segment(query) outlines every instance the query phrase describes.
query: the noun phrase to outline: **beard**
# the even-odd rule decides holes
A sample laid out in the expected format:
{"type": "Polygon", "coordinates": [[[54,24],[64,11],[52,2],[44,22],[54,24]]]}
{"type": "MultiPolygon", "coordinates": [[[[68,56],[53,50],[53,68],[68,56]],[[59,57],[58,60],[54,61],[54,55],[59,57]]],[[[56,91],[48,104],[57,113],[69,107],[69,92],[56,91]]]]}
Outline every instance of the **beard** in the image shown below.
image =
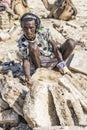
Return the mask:
{"type": "Polygon", "coordinates": [[[28,34],[26,35],[25,35],[27,39],[32,41],[33,40],[36,38],[36,34],[28,34]]]}

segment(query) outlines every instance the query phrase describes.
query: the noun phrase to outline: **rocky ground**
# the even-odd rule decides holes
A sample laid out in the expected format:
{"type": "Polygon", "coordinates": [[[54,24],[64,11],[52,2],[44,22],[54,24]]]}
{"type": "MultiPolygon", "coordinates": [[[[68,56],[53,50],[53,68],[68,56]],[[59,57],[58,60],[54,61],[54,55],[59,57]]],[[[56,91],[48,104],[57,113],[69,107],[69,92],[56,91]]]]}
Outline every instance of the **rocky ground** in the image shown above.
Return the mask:
{"type": "MultiPolygon", "coordinates": [[[[32,82],[30,86],[25,86],[20,83],[20,79],[14,78],[11,73],[8,73],[8,75],[3,75],[1,70],[0,79],[0,89],[1,93],[0,102],[0,126],[2,127],[0,130],[30,130],[30,126],[36,130],[58,130],[62,129],[67,130],[76,130],[74,129],[82,130],[86,130],[87,128],[87,78],[86,73],[87,75],[87,68],[84,72],[82,67],[82,65],[86,66],[87,62],[87,57],[83,57],[82,62],[79,64],[80,68],[75,66],[74,67],[74,71],[71,70],[73,75],[72,77],[67,76],[63,77],[58,73],[50,72],[47,70],[41,69],[43,70],[38,70],[36,74],[32,77],[32,82]],[[78,125],[78,127],[75,126],[69,127],[71,125],[78,125]],[[43,128],[35,128],[33,127],[38,127],[36,126],[41,127],[43,128]],[[47,125],[48,123],[48,126],[54,126],[48,128],[47,125]],[[25,96],[28,91],[26,98],[25,100],[25,96]],[[83,72],[85,74],[83,74],[79,72],[83,72]],[[60,79],[58,81],[58,78],[62,78],[60,79]],[[57,99],[60,97],[59,101],[57,99]],[[69,107],[71,111],[68,110],[69,107]],[[61,127],[57,125],[62,125],[61,127]],[[64,125],[68,125],[66,126],[64,128],[64,125]],[[29,126],[27,124],[28,122],[29,126]],[[52,75],[49,74],[51,73],[52,75]],[[36,96],[37,98],[34,97],[36,96]],[[44,100],[45,97],[45,102],[44,100]],[[68,108],[67,106],[68,103],[68,108]],[[52,108],[50,107],[53,106],[52,108]]],[[[78,12],[77,16],[75,20],[67,21],[66,21],[51,19],[42,18],[45,17],[50,13],[45,8],[42,3],[41,0],[29,0],[30,4],[29,6],[31,11],[32,12],[36,14],[41,18],[42,24],[50,28],[52,35],[54,35],[54,39],[60,43],[60,44],[64,42],[67,38],[72,38],[77,41],[79,45],[76,45],[74,52],[75,53],[80,51],[84,51],[87,55],[87,34],[86,30],[87,26],[87,18],[86,20],[87,14],[87,0],[73,0],[73,2],[77,8],[78,12]]],[[[4,40],[1,36],[0,43],[1,47],[0,52],[0,63],[4,63],[5,62],[14,60],[16,64],[16,70],[14,69],[15,65],[12,69],[15,75],[15,72],[17,71],[19,75],[19,70],[21,70],[17,53],[18,51],[17,45],[17,41],[20,36],[22,33],[22,31],[20,27],[19,21],[14,21],[14,25],[10,30],[4,30],[4,36],[5,38],[5,33],[9,34],[9,36],[8,40],[4,38],[4,40]]],[[[79,56],[76,58],[79,59],[79,56]]],[[[1,34],[2,30],[0,30],[1,34]]],[[[72,65],[70,69],[71,69],[73,65],[72,65]]],[[[17,72],[16,75],[17,77],[17,72]]]]}

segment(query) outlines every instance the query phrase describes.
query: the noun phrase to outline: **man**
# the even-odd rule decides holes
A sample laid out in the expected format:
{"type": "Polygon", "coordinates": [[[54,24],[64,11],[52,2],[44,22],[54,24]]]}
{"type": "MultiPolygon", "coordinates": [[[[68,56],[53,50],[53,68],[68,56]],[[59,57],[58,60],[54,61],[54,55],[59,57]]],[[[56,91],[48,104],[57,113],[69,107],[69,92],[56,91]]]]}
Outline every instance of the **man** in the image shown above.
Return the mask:
{"type": "Polygon", "coordinates": [[[72,1],[73,0],[54,0],[54,3],[53,1],[51,2],[48,0],[42,0],[43,3],[46,9],[50,11],[49,15],[48,16],[49,18],[53,18],[67,21],[68,20],[75,19],[77,14],[77,10],[72,1]]]}
{"type": "Polygon", "coordinates": [[[56,66],[63,71],[61,72],[64,73],[68,72],[68,70],[64,61],[64,59],[65,61],[72,52],[75,46],[75,41],[71,39],[66,40],[65,43],[58,48],[53,39],[49,31],[50,30],[46,28],[41,26],[41,22],[39,18],[35,15],[31,13],[27,13],[23,15],[20,20],[21,26],[23,30],[23,34],[24,33],[18,41],[19,50],[22,57],[24,70],[25,74],[26,81],[29,81],[30,79],[30,74],[36,70],[36,69],[40,67],[44,67],[48,68],[50,67],[52,69],[56,66]]]}

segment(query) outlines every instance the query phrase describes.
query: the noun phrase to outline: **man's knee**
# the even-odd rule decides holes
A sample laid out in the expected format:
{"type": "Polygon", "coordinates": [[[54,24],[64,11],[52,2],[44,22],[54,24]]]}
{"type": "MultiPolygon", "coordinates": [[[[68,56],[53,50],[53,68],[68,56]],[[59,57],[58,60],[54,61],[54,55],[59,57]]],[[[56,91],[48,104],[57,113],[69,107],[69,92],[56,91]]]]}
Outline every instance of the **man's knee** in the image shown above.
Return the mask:
{"type": "Polygon", "coordinates": [[[70,38],[71,39],[67,39],[66,41],[67,47],[69,47],[70,50],[73,50],[75,47],[75,40],[74,40],[70,38]]]}

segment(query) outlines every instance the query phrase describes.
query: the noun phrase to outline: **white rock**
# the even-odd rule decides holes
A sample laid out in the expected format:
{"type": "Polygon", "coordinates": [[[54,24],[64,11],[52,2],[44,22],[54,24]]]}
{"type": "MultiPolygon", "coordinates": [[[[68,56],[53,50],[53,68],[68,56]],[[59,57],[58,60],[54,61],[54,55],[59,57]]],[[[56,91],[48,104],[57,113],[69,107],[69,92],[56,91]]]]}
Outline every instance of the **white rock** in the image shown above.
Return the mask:
{"type": "Polygon", "coordinates": [[[32,80],[32,85],[33,86],[29,87],[29,91],[27,95],[26,94],[26,98],[25,100],[23,109],[24,117],[31,127],[40,126],[47,126],[56,125],[57,123],[57,117],[55,112],[55,108],[51,107],[53,105],[54,107],[51,95],[49,92],[49,87],[53,87],[58,84],[54,82],[59,80],[57,80],[57,79],[59,75],[58,74],[57,72],[52,71],[45,69],[40,69],[36,71],[38,72],[37,73],[33,75],[32,80]],[[50,72],[51,74],[51,75],[49,74],[50,72]],[[53,116],[53,120],[52,118],[53,116]]]}
{"type": "Polygon", "coordinates": [[[10,106],[4,101],[2,101],[4,100],[0,98],[0,111],[2,111],[7,108],[10,106]]]}
{"type": "Polygon", "coordinates": [[[18,114],[23,116],[23,109],[22,111],[23,107],[23,103],[27,92],[28,92],[28,89],[25,85],[24,87],[21,83],[20,84],[18,79],[17,81],[17,79],[12,77],[12,74],[9,73],[9,75],[7,75],[4,77],[3,77],[2,81],[3,85],[3,89],[2,89],[1,93],[3,100],[4,100],[8,103],[10,107],[14,109],[18,114]]]}
{"type": "Polygon", "coordinates": [[[78,80],[73,77],[71,78],[70,76],[66,75],[60,78],[58,77],[60,77],[59,73],[54,71],[43,68],[41,68],[36,71],[36,73],[32,76],[31,80],[31,84],[29,87],[29,91],[27,95],[26,96],[23,109],[24,117],[25,119],[32,128],[37,127],[48,127],[58,125],[70,126],[79,125],[87,125],[86,114],[85,116],[84,110],[86,110],[87,112],[87,100],[82,94],[82,85],[78,80]],[[75,83],[77,82],[78,84],[75,83]],[[75,84],[77,85],[74,85],[75,84]]]}
{"type": "Polygon", "coordinates": [[[49,127],[45,128],[47,127],[41,128],[35,128],[32,130],[87,130],[87,127],[74,126],[52,126],[54,127],[49,127]]]}
{"type": "Polygon", "coordinates": [[[81,72],[82,73],[87,74],[87,51],[77,51],[74,55],[69,67],[71,68],[69,69],[72,69],[77,72],[81,72]]]}
{"type": "Polygon", "coordinates": [[[1,32],[0,35],[0,41],[5,41],[11,38],[9,34],[4,32],[1,32]]]}
{"type": "Polygon", "coordinates": [[[0,114],[0,124],[7,124],[5,123],[10,124],[12,125],[15,126],[17,125],[19,121],[18,114],[11,109],[12,110],[7,110],[1,113],[0,114]]]}

